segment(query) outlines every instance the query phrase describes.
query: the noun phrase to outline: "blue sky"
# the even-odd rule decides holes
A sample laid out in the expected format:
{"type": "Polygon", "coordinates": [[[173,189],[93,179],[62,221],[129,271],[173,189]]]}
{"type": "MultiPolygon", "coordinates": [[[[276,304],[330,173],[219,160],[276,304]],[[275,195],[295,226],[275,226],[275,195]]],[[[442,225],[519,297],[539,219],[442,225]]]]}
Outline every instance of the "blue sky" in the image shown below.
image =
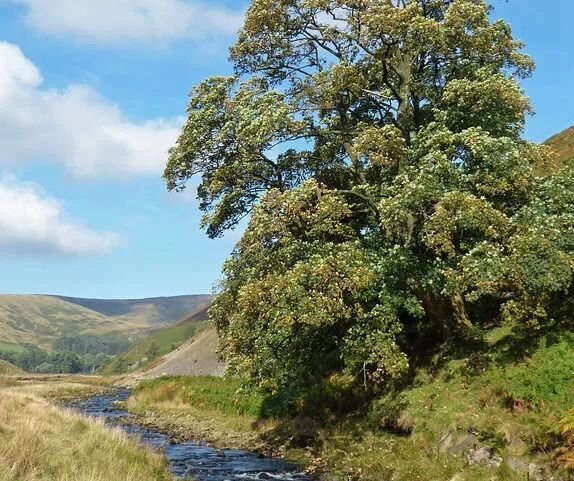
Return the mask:
{"type": "MultiPolygon", "coordinates": [[[[207,76],[230,73],[226,55],[248,2],[215,0],[203,3],[193,0],[0,0],[0,263],[0,292],[65,294],[73,296],[123,298],[209,292],[239,234],[234,232],[222,239],[208,240],[198,227],[200,214],[190,195],[167,194],[161,178],[166,149],[171,145],[184,115],[189,89],[207,76]]],[[[570,0],[494,0],[494,17],[503,17],[511,23],[516,37],[524,40],[537,65],[537,73],[523,84],[537,114],[529,120],[526,137],[540,142],[574,123],[574,55],[571,50],[574,3],[570,0]]]]}

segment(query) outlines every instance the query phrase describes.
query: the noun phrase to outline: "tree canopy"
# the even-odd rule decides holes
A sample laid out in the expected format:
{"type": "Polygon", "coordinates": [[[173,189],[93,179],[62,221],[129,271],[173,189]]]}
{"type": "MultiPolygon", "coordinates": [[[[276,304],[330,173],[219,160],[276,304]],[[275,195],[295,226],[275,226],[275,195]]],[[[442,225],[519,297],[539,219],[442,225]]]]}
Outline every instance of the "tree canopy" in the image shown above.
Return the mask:
{"type": "Polygon", "coordinates": [[[249,226],[226,264],[211,315],[220,330],[222,350],[233,368],[269,390],[308,382],[342,369],[376,385],[403,375],[418,349],[471,335],[485,323],[497,319],[531,329],[555,319],[571,303],[574,260],[574,176],[568,165],[547,175],[551,152],[522,138],[525,120],[532,108],[518,82],[533,72],[533,64],[505,21],[491,19],[489,6],[484,0],[253,0],[236,44],[230,49],[235,76],[209,78],[192,90],[187,121],[172,151],[164,175],[169,189],[182,190],[192,176],[201,176],[198,194],[208,236],[218,237],[249,215],[249,226]]]}

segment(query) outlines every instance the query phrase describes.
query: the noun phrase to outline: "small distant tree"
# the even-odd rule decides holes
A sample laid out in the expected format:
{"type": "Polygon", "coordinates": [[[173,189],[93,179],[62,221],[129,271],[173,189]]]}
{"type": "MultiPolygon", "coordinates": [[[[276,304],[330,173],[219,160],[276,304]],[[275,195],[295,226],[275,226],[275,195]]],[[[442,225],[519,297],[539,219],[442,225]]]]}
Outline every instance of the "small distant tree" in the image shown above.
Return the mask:
{"type": "Polygon", "coordinates": [[[567,168],[545,178],[550,152],[521,138],[530,105],[517,80],[530,76],[534,64],[522,51],[507,22],[491,20],[489,6],[482,0],[253,0],[237,43],[230,51],[236,75],[206,79],[192,91],[186,122],[164,173],[168,188],[182,190],[191,176],[201,176],[198,194],[208,235],[215,238],[250,214],[250,224],[227,264],[211,314],[220,331],[222,351],[234,369],[271,390],[306,383],[341,368],[379,384],[404,373],[415,350],[471,335],[485,318],[485,309],[528,328],[552,318],[572,296],[574,232],[574,175],[567,168]]]}

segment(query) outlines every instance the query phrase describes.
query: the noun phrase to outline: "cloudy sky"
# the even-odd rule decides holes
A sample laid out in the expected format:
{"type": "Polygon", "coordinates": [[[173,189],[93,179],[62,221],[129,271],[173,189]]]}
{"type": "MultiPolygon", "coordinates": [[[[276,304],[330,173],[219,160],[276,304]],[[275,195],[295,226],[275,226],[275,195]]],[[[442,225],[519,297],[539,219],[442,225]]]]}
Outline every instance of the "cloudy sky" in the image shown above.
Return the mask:
{"type": "MultiPolygon", "coordinates": [[[[92,297],[137,297],[209,292],[239,233],[215,241],[207,239],[198,228],[200,214],[191,196],[166,193],[161,177],[167,150],[177,137],[190,88],[207,76],[230,73],[226,56],[249,1],[245,0],[0,0],[0,293],[45,293],[92,297]]],[[[516,36],[524,40],[538,67],[535,77],[524,84],[538,114],[529,121],[526,137],[539,142],[574,123],[574,57],[571,38],[574,7],[572,0],[494,0],[495,16],[510,20],[516,36]]]]}

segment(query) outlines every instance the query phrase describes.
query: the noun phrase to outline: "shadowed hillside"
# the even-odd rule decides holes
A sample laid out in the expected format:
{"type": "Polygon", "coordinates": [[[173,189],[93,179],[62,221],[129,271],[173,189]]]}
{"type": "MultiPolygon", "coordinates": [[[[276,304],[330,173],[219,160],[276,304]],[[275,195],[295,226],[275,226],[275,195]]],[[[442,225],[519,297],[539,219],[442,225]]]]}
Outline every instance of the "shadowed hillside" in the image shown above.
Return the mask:
{"type": "Polygon", "coordinates": [[[106,316],[126,316],[136,318],[138,323],[146,323],[150,325],[166,325],[178,321],[184,317],[196,312],[210,302],[211,296],[207,295],[188,295],[184,296],[165,297],[138,299],[113,299],[109,300],[101,299],[89,299],[60,296],[54,296],[67,302],[81,306],[102,314],[106,316]]]}

